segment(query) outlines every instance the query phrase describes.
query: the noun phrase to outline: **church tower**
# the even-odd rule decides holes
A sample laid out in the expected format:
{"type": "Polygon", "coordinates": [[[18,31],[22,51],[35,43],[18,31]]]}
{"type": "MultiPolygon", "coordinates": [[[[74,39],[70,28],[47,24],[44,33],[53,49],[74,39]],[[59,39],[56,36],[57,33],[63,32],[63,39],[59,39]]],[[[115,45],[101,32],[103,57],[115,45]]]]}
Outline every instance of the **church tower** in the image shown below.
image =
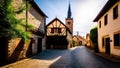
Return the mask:
{"type": "Polygon", "coordinates": [[[67,17],[65,21],[67,22],[65,23],[67,27],[68,27],[72,34],[73,34],[73,18],[71,18],[72,14],[71,11],[71,7],[70,3],[69,3],[67,15],[67,17]]]}

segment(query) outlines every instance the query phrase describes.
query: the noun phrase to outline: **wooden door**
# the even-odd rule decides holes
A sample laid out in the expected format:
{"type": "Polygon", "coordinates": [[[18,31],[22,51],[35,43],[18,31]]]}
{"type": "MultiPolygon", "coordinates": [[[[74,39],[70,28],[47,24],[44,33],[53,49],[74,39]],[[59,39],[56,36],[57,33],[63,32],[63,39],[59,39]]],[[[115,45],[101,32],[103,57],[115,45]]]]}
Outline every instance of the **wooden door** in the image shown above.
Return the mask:
{"type": "Polygon", "coordinates": [[[42,51],[42,38],[38,38],[38,42],[37,49],[37,53],[38,53],[42,51]]]}
{"type": "Polygon", "coordinates": [[[110,54],[110,38],[109,37],[105,39],[106,41],[106,54],[110,54]]]}

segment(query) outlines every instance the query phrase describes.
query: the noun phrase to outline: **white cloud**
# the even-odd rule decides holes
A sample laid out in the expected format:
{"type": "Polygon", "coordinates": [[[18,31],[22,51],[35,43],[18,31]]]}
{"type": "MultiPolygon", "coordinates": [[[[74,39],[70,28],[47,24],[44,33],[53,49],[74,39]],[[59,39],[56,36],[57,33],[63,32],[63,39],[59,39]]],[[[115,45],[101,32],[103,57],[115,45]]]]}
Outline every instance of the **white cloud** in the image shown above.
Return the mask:
{"type": "Polygon", "coordinates": [[[87,32],[88,34],[90,30],[90,29],[97,25],[97,23],[94,23],[92,22],[95,17],[100,9],[102,8],[105,3],[105,0],[104,2],[101,0],[87,0],[83,2],[81,3],[83,4],[79,3],[72,3],[72,5],[73,17],[75,21],[74,22],[74,30],[75,32],[74,33],[75,35],[78,30],[79,32],[79,34],[83,36],[85,36],[87,32]]]}

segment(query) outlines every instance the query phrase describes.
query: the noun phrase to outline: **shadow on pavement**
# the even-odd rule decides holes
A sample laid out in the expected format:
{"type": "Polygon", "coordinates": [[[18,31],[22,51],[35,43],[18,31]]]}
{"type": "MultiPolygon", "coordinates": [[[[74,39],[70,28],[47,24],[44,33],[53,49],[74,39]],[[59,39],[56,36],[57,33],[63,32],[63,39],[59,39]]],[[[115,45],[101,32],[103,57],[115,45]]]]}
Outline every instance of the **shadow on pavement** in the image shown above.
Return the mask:
{"type": "Polygon", "coordinates": [[[60,56],[61,56],[66,52],[64,51],[68,51],[65,49],[63,50],[46,50],[40,53],[36,56],[32,57],[32,59],[36,59],[45,60],[52,60],[60,56]]]}
{"type": "Polygon", "coordinates": [[[72,62],[71,55],[71,50],[65,49],[63,50],[45,50],[44,52],[40,53],[36,56],[35,56],[31,59],[37,59],[42,60],[53,61],[53,63],[48,67],[51,68],[74,68],[72,67],[72,63],[71,60],[72,62]]]}

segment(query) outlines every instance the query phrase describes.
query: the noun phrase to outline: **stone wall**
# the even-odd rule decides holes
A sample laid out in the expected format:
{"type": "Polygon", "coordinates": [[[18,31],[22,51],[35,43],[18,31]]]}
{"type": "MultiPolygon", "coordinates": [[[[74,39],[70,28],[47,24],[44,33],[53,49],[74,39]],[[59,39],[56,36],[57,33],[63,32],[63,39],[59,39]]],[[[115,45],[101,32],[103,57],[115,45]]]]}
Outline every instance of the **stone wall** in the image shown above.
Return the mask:
{"type": "MultiPolygon", "coordinates": [[[[0,56],[0,58],[2,58],[5,60],[0,59],[0,64],[2,63],[1,60],[6,62],[6,61],[8,62],[12,62],[25,58],[37,53],[37,45],[38,47],[37,43],[40,41],[38,41],[38,37],[42,38],[42,35],[40,35],[32,34],[36,36],[32,36],[31,39],[33,40],[24,41],[20,38],[16,38],[9,40],[8,39],[7,43],[5,39],[4,45],[1,44],[0,45],[2,45],[0,48],[3,52],[0,52],[0,55],[4,54],[4,56],[0,56]],[[1,48],[3,48],[5,49],[2,50],[1,48]],[[3,45],[4,47],[2,47],[3,45]]],[[[45,17],[40,14],[32,5],[30,5],[30,9],[27,11],[28,13],[28,22],[27,22],[28,24],[32,24],[34,26],[34,30],[38,30],[38,28],[41,32],[45,32],[45,17]]],[[[13,0],[12,5],[16,12],[17,11],[21,8],[20,7],[26,6],[25,5],[25,4],[24,0],[13,0]]],[[[22,23],[26,24],[26,10],[25,9],[22,13],[18,14],[16,14],[16,18],[21,19],[22,19],[22,23]]],[[[42,43],[41,45],[43,44],[45,47],[45,43],[42,43]]]]}
{"type": "Polygon", "coordinates": [[[68,47],[66,48],[69,48],[73,47],[72,39],[72,35],[68,32],[70,31],[67,31],[67,37],[66,38],[68,42],[68,47]]]}
{"type": "MultiPolygon", "coordinates": [[[[27,11],[28,12],[28,19],[27,20],[29,21],[27,23],[33,25],[34,26],[34,30],[33,31],[37,31],[37,30],[40,31],[40,32],[45,33],[45,19],[46,17],[41,15],[38,10],[35,9],[35,7],[32,4],[29,4],[29,6],[30,8],[27,11]]],[[[24,0],[16,0],[13,2],[13,5],[16,10],[18,10],[18,7],[20,7],[22,5],[22,6],[25,6],[25,3],[24,0]]],[[[23,11],[22,13],[16,15],[16,16],[18,19],[22,19],[22,21],[23,23],[26,24],[26,10],[23,11]]],[[[36,37],[41,37],[42,38],[42,35],[36,35],[36,34],[33,34],[32,38],[36,41],[35,44],[32,44],[36,46],[37,45],[37,38],[36,37]],[[36,35],[35,37],[34,35],[36,35]]],[[[41,45],[45,47],[45,43],[44,40],[43,41],[41,45]]],[[[33,47],[34,48],[34,47],[33,47]]],[[[44,49],[45,49],[45,48],[44,49]]],[[[35,50],[35,49],[34,50],[35,50]]]]}
{"type": "Polygon", "coordinates": [[[28,49],[30,45],[30,41],[28,41],[24,42],[21,38],[16,38],[14,39],[8,40],[8,44],[7,47],[8,45],[7,54],[7,61],[9,62],[13,62],[21,59],[26,58],[28,49]]]}

